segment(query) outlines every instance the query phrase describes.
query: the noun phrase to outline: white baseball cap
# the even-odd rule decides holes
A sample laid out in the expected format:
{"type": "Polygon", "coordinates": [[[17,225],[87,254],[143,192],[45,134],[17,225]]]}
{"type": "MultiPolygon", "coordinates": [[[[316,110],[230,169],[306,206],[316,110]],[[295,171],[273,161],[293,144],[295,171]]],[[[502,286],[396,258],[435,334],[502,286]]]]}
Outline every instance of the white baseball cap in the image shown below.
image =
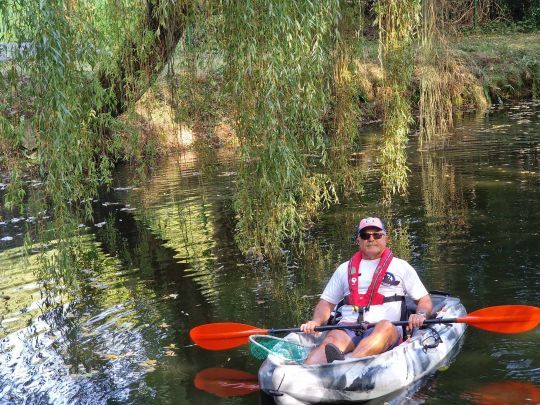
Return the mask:
{"type": "Polygon", "coordinates": [[[379,230],[384,230],[384,226],[382,221],[379,218],[375,217],[368,217],[361,220],[358,226],[358,230],[359,232],[368,227],[375,227],[381,229],[379,230]]]}

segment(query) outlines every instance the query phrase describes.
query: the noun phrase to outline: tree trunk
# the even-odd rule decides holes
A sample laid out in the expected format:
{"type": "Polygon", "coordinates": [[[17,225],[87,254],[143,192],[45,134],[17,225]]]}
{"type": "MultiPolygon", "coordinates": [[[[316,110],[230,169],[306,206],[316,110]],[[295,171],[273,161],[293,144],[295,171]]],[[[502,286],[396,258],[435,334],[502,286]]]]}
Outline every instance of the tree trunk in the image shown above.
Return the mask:
{"type": "Polygon", "coordinates": [[[141,52],[141,45],[130,38],[126,40],[117,62],[118,69],[114,72],[99,72],[98,76],[104,89],[112,91],[115,97],[114,101],[104,106],[100,112],[116,117],[126,111],[129,105],[140,99],[172,56],[184,30],[187,16],[191,7],[191,0],[147,0],[147,7],[146,12],[141,19],[140,29],[155,34],[154,42],[147,52],[141,52]],[[161,11],[166,17],[161,20],[157,10],[166,10],[161,11]]]}

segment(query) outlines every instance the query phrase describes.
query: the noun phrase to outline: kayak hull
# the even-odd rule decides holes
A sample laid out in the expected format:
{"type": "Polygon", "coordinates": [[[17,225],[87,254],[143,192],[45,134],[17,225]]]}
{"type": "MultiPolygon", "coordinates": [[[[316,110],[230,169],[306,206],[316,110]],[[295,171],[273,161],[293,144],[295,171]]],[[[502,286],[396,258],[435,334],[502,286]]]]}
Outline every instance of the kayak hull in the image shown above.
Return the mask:
{"type": "MultiPolygon", "coordinates": [[[[449,361],[461,341],[466,325],[462,323],[434,324],[428,328],[416,330],[408,340],[392,350],[378,355],[357,359],[347,356],[344,361],[336,361],[330,364],[310,365],[287,364],[280,358],[270,355],[261,366],[259,372],[259,381],[261,389],[267,394],[273,396],[277,404],[298,404],[324,402],[345,402],[364,401],[385,396],[410,386],[449,361]]],[[[445,296],[432,297],[438,300],[440,310],[437,314],[436,318],[456,318],[466,315],[466,310],[457,298],[445,296]]],[[[284,338],[288,340],[315,347],[324,339],[324,333],[318,336],[293,333],[284,338]]]]}

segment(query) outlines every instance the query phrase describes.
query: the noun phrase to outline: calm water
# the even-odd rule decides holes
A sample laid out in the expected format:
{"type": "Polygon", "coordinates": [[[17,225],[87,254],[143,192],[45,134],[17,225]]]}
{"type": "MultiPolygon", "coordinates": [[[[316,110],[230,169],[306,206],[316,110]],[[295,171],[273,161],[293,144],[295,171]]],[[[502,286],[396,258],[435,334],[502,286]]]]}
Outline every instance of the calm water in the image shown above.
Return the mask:
{"type": "MultiPolygon", "coordinates": [[[[206,403],[259,404],[259,393],[224,399],[194,388],[195,374],[209,367],[224,367],[256,374],[260,361],[251,356],[247,347],[217,352],[205,351],[192,345],[188,336],[189,329],[204,322],[233,321],[264,327],[290,327],[308,318],[332,270],[355,251],[350,239],[355,224],[362,215],[377,214],[385,218],[393,236],[393,249],[415,267],[429,289],[447,290],[460,297],[469,311],[493,305],[510,304],[540,305],[540,104],[525,103],[459,119],[453,139],[442,149],[418,153],[414,139],[410,147],[410,195],[384,210],[379,204],[375,142],[378,132],[364,134],[362,152],[356,156],[356,170],[366,171],[365,196],[351,198],[327,211],[309,237],[307,255],[299,257],[287,251],[280,262],[272,265],[246,260],[234,244],[234,219],[231,206],[237,163],[225,152],[197,157],[188,153],[160,161],[142,184],[136,182],[132,168],[120,168],[116,174],[114,189],[96,198],[94,223],[85,224],[86,236],[80,261],[70,282],[61,283],[39,269],[35,254],[25,264],[21,261],[24,226],[33,218],[0,217],[0,403],[206,403]]],[[[448,370],[438,373],[408,399],[408,403],[472,403],[483,389],[500,396],[515,388],[516,403],[530,403],[530,390],[540,386],[540,329],[516,335],[502,335],[469,328],[461,352],[448,370]]]]}

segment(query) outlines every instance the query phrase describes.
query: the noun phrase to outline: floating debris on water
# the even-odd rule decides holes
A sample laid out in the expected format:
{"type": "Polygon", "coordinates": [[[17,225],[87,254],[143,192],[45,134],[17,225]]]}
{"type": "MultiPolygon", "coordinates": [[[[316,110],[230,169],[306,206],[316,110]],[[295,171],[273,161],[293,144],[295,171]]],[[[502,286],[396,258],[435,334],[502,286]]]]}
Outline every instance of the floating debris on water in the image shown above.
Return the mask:
{"type": "Polygon", "coordinates": [[[146,360],[141,362],[140,361],[139,365],[144,367],[147,368],[147,371],[153,371],[156,369],[153,367],[157,365],[157,360],[149,359],[146,360]]]}
{"type": "Polygon", "coordinates": [[[105,202],[101,204],[103,205],[101,206],[106,206],[104,207],[110,206],[121,205],[121,203],[117,202],[105,202]]]}
{"type": "Polygon", "coordinates": [[[21,319],[18,317],[13,317],[15,318],[4,319],[2,320],[2,324],[12,323],[17,321],[21,319]]]}

